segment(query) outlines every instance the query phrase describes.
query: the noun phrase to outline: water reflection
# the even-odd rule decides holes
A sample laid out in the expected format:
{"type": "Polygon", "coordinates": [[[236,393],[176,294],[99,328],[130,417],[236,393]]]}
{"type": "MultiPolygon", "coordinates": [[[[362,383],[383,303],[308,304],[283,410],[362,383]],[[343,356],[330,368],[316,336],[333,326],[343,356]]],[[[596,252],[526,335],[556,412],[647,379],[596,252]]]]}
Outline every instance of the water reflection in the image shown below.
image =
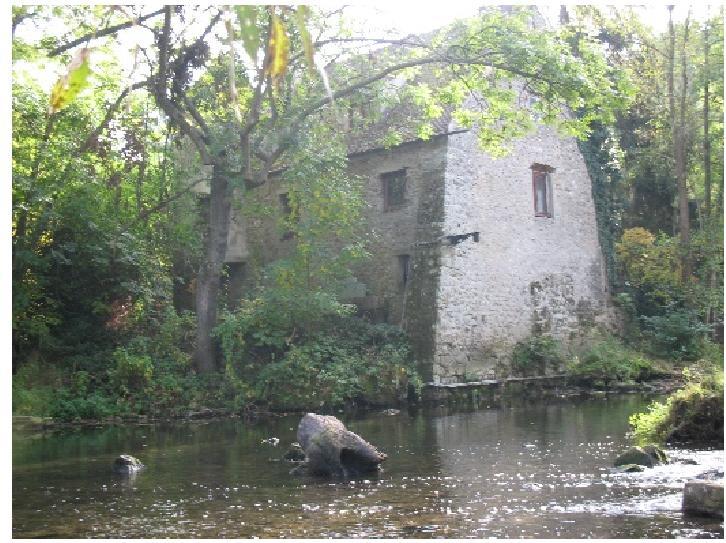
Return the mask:
{"type": "Polygon", "coordinates": [[[723,524],[683,519],[679,511],[682,482],[698,473],[724,466],[721,451],[668,451],[675,457],[696,461],[699,465],[677,464],[631,474],[612,473],[611,460],[626,446],[627,416],[647,403],[644,398],[632,397],[495,408],[471,412],[402,413],[396,416],[373,414],[346,421],[349,427],[380,447],[389,456],[379,477],[337,481],[290,477],[291,464],[281,461],[286,445],[294,440],[298,417],[283,417],[252,426],[237,420],[164,425],[115,427],[38,435],[16,432],[13,439],[13,537],[594,537],[723,537],[723,524]],[[132,478],[115,476],[109,469],[114,458],[122,451],[139,457],[147,468],[132,478]],[[281,439],[278,447],[261,443],[271,436],[281,439]]]}

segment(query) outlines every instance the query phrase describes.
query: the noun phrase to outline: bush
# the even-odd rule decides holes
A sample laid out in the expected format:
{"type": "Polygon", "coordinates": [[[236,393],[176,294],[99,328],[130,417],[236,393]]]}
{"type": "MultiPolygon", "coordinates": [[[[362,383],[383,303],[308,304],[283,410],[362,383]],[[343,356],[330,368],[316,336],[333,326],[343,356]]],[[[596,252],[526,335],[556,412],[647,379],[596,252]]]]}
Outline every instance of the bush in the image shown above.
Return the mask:
{"type": "Polygon", "coordinates": [[[414,368],[406,337],[400,329],[384,324],[372,324],[358,318],[346,316],[348,309],[327,296],[310,296],[305,303],[297,302],[289,314],[278,304],[271,303],[275,298],[268,295],[247,303],[235,314],[227,314],[216,332],[221,340],[226,363],[226,379],[235,395],[235,404],[240,405],[247,401],[265,402],[273,409],[310,409],[331,408],[354,404],[388,404],[407,394],[409,385],[420,389],[420,381],[414,368]]]}
{"type": "Polygon", "coordinates": [[[137,354],[128,350],[123,347],[118,347],[114,353],[115,366],[109,373],[111,382],[114,386],[121,394],[126,395],[132,392],[140,392],[145,390],[150,384],[153,373],[153,364],[150,356],[143,354],[137,354]]]}
{"type": "Polygon", "coordinates": [[[657,371],[655,364],[640,354],[629,350],[616,339],[611,336],[593,346],[581,356],[574,359],[568,366],[567,370],[569,374],[590,379],[604,381],[606,384],[613,381],[638,381],[647,379],[653,376],[657,371]]]}
{"type": "Polygon", "coordinates": [[[723,447],[723,428],[724,424],[723,409],[724,398],[723,381],[723,368],[702,362],[694,366],[683,370],[686,383],[684,387],[669,396],[664,402],[654,401],[645,412],[632,415],[629,420],[635,438],[639,443],[673,441],[703,443],[716,443],[723,447]]]}
{"type": "Polygon", "coordinates": [[[647,316],[640,317],[643,324],[645,336],[651,340],[651,348],[655,354],[668,358],[678,360],[694,360],[700,357],[703,353],[710,328],[702,322],[696,312],[670,306],[663,315],[647,316]]]}
{"type": "Polygon", "coordinates": [[[50,411],[51,416],[61,421],[68,422],[80,419],[88,419],[97,420],[107,416],[117,414],[118,408],[114,399],[97,392],[85,397],[79,397],[71,390],[64,389],[60,391],[57,397],[51,406],[50,411]]]}
{"type": "Polygon", "coordinates": [[[518,342],[514,347],[512,368],[515,373],[524,376],[539,374],[544,376],[548,370],[557,371],[561,368],[565,360],[558,341],[548,336],[534,336],[527,340],[518,342]]]}

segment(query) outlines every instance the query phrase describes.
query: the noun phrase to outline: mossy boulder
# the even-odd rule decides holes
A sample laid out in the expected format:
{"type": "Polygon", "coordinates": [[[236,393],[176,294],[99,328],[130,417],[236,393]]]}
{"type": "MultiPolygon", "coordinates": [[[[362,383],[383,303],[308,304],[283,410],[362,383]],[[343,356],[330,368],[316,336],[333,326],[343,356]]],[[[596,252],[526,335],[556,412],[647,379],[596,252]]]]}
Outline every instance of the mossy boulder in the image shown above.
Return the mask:
{"type": "Polygon", "coordinates": [[[666,463],[667,459],[664,452],[654,445],[648,445],[644,447],[632,447],[615,460],[614,465],[617,467],[633,464],[648,467],[652,467],[658,464],[666,463]]]}

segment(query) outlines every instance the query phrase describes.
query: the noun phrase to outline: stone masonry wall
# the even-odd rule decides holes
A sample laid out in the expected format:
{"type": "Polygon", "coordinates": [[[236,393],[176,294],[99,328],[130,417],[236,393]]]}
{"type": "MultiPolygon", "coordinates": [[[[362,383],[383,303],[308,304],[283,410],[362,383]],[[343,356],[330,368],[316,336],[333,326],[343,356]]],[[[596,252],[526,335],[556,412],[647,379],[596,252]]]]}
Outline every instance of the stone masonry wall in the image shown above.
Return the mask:
{"type": "Polygon", "coordinates": [[[590,179],[574,139],[559,137],[553,129],[542,127],[534,134],[514,143],[511,155],[495,160],[480,150],[473,131],[449,136],[445,192],[444,236],[478,232],[478,242],[473,236],[441,247],[441,269],[437,306],[436,347],[433,381],[443,383],[491,377],[506,372],[513,344],[534,334],[548,334],[568,344],[580,339],[592,326],[612,323],[612,316],[603,261],[598,239],[590,179]],[[536,163],[555,168],[551,174],[554,211],[552,218],[535,216],[531,165],[536,163]]]}
{"type": "Polygon", "coordinates": [[[438,239],[441,235],[444,216],[443,208],[444,174],[446,168],[447,136],[437,136],[426,142],[412,142],[389,149],[380,149],[352,156],[349,163],[351,173],[363,176],[365,180],[366,220],[372,235],[369,250],[372,256],[354,272],[357,278],[365,287],[365,295],[351,299],[375,319],[399,325],[409,333],[415,357],[424,378],[431,379],[436,317],[436,295],[440,268],[439,261],[438,239]],[[396,171],[406,167],[406,185],[403,205],[385,212],[381,174],[396,171]],[[405,285],[399,255],[410,255],[408,280],[405,285]]]}
{"type": "MultiPolygon", "coordinates": [[[[345,299],[358,305],[361,312],[374,320],[399,325],[410,333],[415,358],[419,361],[421,374],[430,381],[434,348],[435,302],[438,289],[439,261],[438,239],[441,235],[443,222],[444,176],[447,154],[447,136],[436,136],[427,141],[417,141],[403,144],[391,149],[377,149],[352,155],[349,159],[350,174],[362,176],[364,183],[364,216],[367,224],[370,258],[354,269],[355,279],[346,287],[345,299]],[[400,170],[406,168],[406,182],[403,203],[390,210],[385,210],[381,174],[400,170]],[[409,277],[404,285],[400,255],[409,255],[409,277]]],[[[233,211],[232,233],[229,238],[228,261],[245,262],[248,276],[256,268],[289,254],[295,243],[295,239],[283,239],[279,225],[280,195],[289,190],[276,174],[267,183],[256,190],[255,196],[272,210],[272,214],[242,219],[238,211],[233,211]]],[[[249,276],[238,279],[250,284],[249,276]]],[[[240,285],[230,285],[230,290],[239,289],[240,285]]]]}

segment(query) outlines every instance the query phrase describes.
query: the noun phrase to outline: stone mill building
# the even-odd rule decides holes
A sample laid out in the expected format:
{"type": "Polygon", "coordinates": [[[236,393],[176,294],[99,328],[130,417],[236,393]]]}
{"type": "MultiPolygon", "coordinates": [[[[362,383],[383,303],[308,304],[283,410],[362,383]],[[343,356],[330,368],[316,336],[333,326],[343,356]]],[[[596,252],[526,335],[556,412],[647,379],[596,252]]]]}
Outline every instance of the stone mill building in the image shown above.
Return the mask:
{"type": "MultiPolygon", "coordinates": [[[[532,134],[513,143],[510,155],[495,160],[480,148],[475,131],[459,128],[446,114],[435,123],[433,136],[423,141],[405,129],[405,112],[391,111],[349,137],[349,171],[364,179],[365,221],[374,234],[370,260],[355,270],[355,280],[348,286],[345,298],[371,319],[398,325],[408,332],[421,375],[427,383],[446,384],[505,376],[515,343],[538,334],[550,335],[566,345],[580,344],[592,328],[614,323],[604,262],[600,248],[590,177],[575,139],[560,136],[553,128],[541,126],[532,134]],[[396,123],[404,140],[391,148],[384,147],[379,136],[396,123]]],[[[249,273],[251,241],[262,246],[266,262],[282,257],[296,241],[281,234],[275,219],[248,220],[233,211],[227,251],[229,296],[241,297],[249,273]]],[[[274,174],[269,182],[255,191],[280,215],[287,212],[287,187],[274,174]]]]}
{"type": "MultiPolygon", "coordinates": [[[[605,268],[599,243],[590,177],[575,140],[559,136],[553,128],[541,126],[533,134],[514,142],[511,154],[496,160],[480,149],[474,131],[457,129],[452,121],[439,121],[435,135],[425,141],[411,137],[391,149],[365,143],[365,138],[350,139],[349,170],[365,179],[366,223],[377,235],[369,250],[372,256],[355,272],[356,280],[348,286],[346,298],[372,319],[400,326],[409,333],[420,372],[426,381],[441,384],[491,378],[504,373],[515,343],[536,334],[547,334],[567,344],[580,341],[592,327],[613,322],[605,268]]],[[[246,224],[243,217],[233,214],[227,256],[230,272],[230,292],[239,295],[250,253],[247,236],[261,243],[269,261],[280,257],[295,242],[272,225],[246,224]]],[[[274,178],[258,190],[269,203],[285,214],[287,188],[274,178]]]]}

